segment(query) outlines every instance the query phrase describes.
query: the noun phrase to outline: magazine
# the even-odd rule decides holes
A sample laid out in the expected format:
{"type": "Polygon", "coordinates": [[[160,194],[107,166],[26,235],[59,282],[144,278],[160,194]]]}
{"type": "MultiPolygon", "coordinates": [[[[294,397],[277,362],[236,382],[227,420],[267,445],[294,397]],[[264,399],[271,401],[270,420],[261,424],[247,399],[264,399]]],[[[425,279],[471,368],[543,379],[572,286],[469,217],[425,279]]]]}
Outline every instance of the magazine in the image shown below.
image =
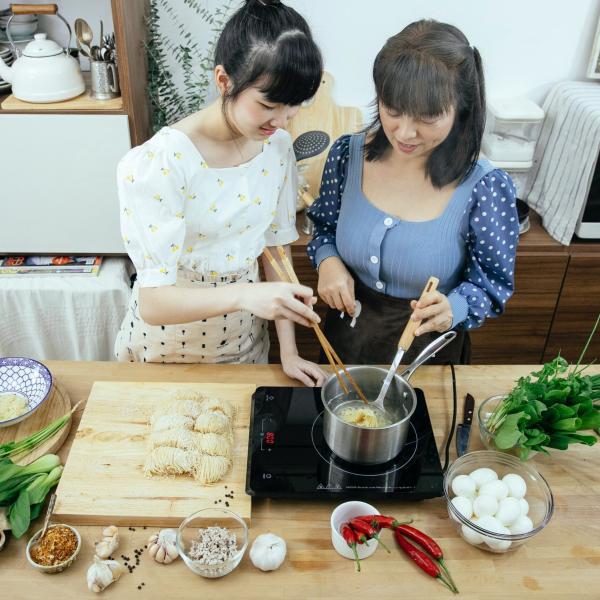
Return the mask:
{"type": "Polygon", "coordinates": [[[102,257],[96,256],[6,256],[0,258],[0,275],[39,274],[81,274],[98,275],[102,261],[102,257]]]}

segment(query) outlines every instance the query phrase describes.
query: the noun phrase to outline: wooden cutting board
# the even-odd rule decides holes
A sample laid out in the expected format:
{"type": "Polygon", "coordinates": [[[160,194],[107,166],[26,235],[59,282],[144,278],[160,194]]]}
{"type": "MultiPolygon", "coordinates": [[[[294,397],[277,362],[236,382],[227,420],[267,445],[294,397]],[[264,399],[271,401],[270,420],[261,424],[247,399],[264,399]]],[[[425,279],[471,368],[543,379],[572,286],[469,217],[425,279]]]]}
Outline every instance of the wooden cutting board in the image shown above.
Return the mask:
{"type": "Polygon", "coordinates": [[[53,519],[75,524],[177,526],[185,517],[199,509],[218,506],[226,508],[225,504],[249,523],[251,515],[251,498],[245,492],[251,398],[256,386],[251,384],[164,383],[147,382],[95,382],[93,386],[57,490],[57,498],[53,519]],[[188,476],[169,477],[157,476],[146,478],[143,469],[148,447],[149,428],[146,420],[157,404],[178,390],[198,392],[230,400],[238,409],[234,424],[233,465],[224,479],[214,484],[204,486],[188,476]],[[233,499],[224,496],[233,492],[233,499]]]}
{"type": "Polygon", "coordinates": [[[362,114],[359,108],[348,106],[338,106],[335,102],[332,95],[334,84],[333,76],[329,72],[324,72],[318,89],[313,99],[309,102],[302,106],[286,128],[294,141],[300,134],[313,130],[320,130],[326,132],[330,137],[329,147],[322,153],[314,157],[302,161],[298,164],[303,166],[303,177],[309,185],[309,194],[315,199],[318,194],[324,166],[330,146],[342,135],[354,133],[360,130],[363,126],[362,114]]]}
{"type": "MultiPolygon", "coordinates": [[[[19,441],[40,430],[68,412],[71,408],[70,396],[58,381],[54,380],[50,397],[28,418],[10,427],[0,428],[0,445],[13,441],[19,441]]],[[[56,453],[63,444],[69,433],[71,425],[71,418],[68,423],[59,431],[28,455],[16,458],[13,462],[23,465],[28,464],[45,454],[56,453]]]]}

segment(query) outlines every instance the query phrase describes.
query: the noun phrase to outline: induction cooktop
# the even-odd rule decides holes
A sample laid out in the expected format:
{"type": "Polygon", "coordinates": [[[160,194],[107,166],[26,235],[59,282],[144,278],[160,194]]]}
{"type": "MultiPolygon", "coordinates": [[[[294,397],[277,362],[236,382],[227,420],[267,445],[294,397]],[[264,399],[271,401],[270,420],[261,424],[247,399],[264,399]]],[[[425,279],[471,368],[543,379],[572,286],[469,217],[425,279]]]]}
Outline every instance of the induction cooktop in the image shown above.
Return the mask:
{"type": "Polygon", "coordinates": [[[259,387],[253,394],[246,485],[246,492],[254,497],[323,499],[333,497],[346,499],[383,498],[403,500],[416,500],[443,496],[443,474],[423,391],[417,388],[417,407],[411,418],[406,442],[398,456],[386,463],[374,466],[366,466],[348,463],[336,456],[328,446],[323,435],[323,407],[320,388],[282,387],[259,387]]]}

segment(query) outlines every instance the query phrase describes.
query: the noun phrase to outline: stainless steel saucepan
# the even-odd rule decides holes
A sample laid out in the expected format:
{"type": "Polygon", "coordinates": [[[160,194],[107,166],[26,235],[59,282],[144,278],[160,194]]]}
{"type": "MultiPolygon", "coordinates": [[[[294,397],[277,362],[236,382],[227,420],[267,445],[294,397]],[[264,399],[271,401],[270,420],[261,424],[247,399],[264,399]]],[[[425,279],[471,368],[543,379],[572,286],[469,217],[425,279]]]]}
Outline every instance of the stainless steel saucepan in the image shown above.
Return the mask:
{"type": "MultiPolygon", "coordinates": [[[[344,393],[335,374],[330,375],[322,387],[321,395],[324,408],[324,437],[331,450],[342,459],[355,464],[372,465],[386,462],[397,456],[404,446],[409,428],[410,419],[416,409],[417,399],[415,391],[408,381],[416,368],[433,356],[456,337],[456,333],[452,331],[445,333],[429,344],[403,372],[395,375],[384,400],[385,415],[393,422],[387,426],[371,428],[362,427],[348,423],[340,419],[337,415],[345,406],[357,406],[357,402],[364,406],[362,402],[353,390],[348,395],[344,393]]],[[[387,371],[384,367],[366,366],[347,367],[351,374],[368,399],[372,402],[377,398],[387,371]]]]}

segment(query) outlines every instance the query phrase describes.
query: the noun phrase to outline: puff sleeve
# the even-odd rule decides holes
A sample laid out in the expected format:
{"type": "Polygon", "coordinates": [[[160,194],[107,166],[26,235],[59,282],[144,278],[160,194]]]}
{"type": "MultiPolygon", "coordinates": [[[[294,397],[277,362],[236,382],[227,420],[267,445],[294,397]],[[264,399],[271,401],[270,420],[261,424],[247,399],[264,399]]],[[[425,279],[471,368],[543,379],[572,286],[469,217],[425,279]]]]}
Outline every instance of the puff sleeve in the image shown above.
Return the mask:
{"type": "Polygon", "coordinates": [[[175,284],[177,276],[177,267],[186,231],[184,210],[186,187],[185,175],[178,163],[178,152],[151,141],[131,150],[120,162],[117,169],[117,183],[120,206],[121,231],[126,249],[137,271],[138,280],[141,287],[155,287],[175,284]]]}
{"type": "Polygon", "coordinates": [[[514,292],[514,271],[519,229],[516,201],[516,189],[511,179],[506,172],[496,169],[485,176],[476,184],[469,200],[470,213],[467,243],[467,260],[462,282],[447,295],[454,315],[452,327],[459,326],[466,329],[478,328],[487,317],[496,317],[503,313],[507,302],[514,292]]]}

